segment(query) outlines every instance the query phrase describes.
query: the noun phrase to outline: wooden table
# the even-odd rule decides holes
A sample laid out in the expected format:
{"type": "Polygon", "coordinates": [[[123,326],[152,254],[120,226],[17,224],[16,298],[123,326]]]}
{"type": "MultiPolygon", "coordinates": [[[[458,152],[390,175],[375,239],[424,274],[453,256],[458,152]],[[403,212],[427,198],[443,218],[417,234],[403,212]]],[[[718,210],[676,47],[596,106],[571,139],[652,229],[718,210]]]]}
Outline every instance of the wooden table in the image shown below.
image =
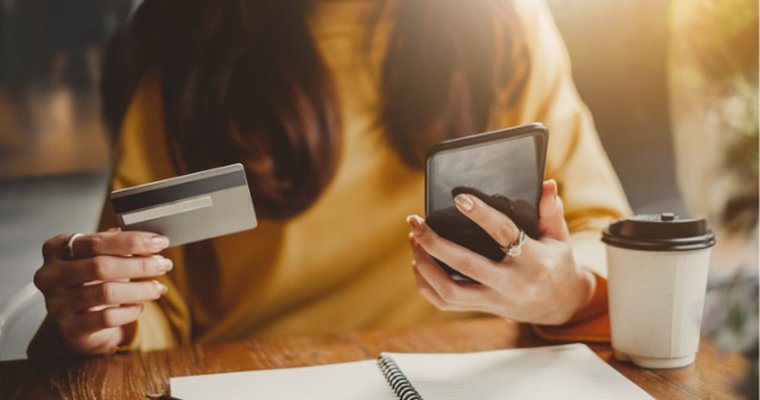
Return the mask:
{"type": "MultiPolygon", "coordinates": [[[[267,338],[245,340],[233,343],[195,346],[171,350],[90,358],[70,357],[64,359],[0,362],[0,399],[142,399],[147,392],[165,393],[170,376],[303,366],[375,358],[382,351],[412,352],[417,351],[444,352],[475,351],[544,345],[549,344],[534,336],[527,327],[493,318],[484,318],[385,331],[352,332],[311,337],[267,338]]],[[[595,352],[617,370],[658,399],[723,399],[740,398],[733,389],[746,372],[746,362],[738,354],[719,354],[710,343],[703,341],[696,363],[684,368],[669,370],[645,370],[614,360],[609,345],[591,345],[595,352]]]]}

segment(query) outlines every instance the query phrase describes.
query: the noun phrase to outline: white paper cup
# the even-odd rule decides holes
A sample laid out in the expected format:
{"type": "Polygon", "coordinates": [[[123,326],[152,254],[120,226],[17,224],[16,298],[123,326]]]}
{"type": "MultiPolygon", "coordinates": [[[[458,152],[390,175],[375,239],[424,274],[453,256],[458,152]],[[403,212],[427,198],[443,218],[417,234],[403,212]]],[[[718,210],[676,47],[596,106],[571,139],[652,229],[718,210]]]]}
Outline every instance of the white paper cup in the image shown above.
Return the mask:
{"type": "Polygon", "coordinates": [[[604,233],[603,241],[607,242],[609,306],[611,327],[612,347],[616,358],[647,368],[674,368],[693,364],[698,349],[709,262],[710,248],[715,242],[713,234],[707,228],[703,219],[679,219],[671,214],[636,216],[613,223],[604,233]]]}

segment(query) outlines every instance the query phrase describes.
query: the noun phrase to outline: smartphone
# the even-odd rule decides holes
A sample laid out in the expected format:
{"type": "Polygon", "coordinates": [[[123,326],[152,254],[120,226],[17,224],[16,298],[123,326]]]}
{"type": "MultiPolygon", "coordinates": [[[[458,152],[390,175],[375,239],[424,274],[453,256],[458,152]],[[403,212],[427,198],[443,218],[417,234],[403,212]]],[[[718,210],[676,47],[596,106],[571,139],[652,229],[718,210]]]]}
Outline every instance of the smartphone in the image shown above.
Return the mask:
{"type": "MultiPolygon", "coordinates": [[[[539,204],[542,188],[548,139],[548,130],[540,122],[483,133],[441,142],[431,147],[426,158],[426,191],[425,200],[426,222],[438,235],[472,250],[494,261],[503,259],[504,253],[499,244],[484,230],[461,213],[455,206],[453,198],[462,192],[476,196],[487,204],[505,214],[530,237],[538,238],[539,204]]],[[[441,261],[436,260],[453,280],[461,282],[477,282],[456,271],[441,261]]]]}

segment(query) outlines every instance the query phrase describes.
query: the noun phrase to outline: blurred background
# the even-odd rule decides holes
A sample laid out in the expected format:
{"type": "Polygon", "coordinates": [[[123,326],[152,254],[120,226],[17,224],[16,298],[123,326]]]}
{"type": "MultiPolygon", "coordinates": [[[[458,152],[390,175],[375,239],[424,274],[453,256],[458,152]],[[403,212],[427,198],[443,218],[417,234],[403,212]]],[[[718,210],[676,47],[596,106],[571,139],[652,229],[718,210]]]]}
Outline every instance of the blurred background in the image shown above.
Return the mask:
{"type": "MultiPolygon", "coordinates": [[[[579,92],[593,113],[598,131],[636,213],[672,211],[680,215],[706,216],[719,237],[711,267],[711,284],[724,282],[738,270],[755,280],[755,298],[758,261],[758,7],[757,0],[584,0],[547,0],[567,44],[579,92]]],[[[23,358],[26,344],[45,312],[40,296],[29,284],[41,261],[40,246],[48,237],[63,232],[92,231],[96,225],[107,184],[110,150],[100,115],[98,84],[103,49],[108,37],[138,5],[140,0],[0,0],[0,359],[23,358]]]]}

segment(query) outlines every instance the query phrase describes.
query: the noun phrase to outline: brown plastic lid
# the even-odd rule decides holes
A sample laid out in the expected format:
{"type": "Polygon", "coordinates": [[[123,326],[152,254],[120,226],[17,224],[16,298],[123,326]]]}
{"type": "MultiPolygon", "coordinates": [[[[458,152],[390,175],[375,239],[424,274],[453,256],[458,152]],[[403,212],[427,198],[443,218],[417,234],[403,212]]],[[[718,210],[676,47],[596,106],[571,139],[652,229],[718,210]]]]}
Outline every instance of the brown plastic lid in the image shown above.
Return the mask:
{"type": "Polygon", "coordinates": [[[672,213],[636,215],[631,217],[615,221],[603,232],[602,241],[612,246],[630,249],[660,251],[679,251],[694,250],[712,247],[716,243],[714,234],[707,226],[706,220],[699,218],[681,218],[672,213]]]}

